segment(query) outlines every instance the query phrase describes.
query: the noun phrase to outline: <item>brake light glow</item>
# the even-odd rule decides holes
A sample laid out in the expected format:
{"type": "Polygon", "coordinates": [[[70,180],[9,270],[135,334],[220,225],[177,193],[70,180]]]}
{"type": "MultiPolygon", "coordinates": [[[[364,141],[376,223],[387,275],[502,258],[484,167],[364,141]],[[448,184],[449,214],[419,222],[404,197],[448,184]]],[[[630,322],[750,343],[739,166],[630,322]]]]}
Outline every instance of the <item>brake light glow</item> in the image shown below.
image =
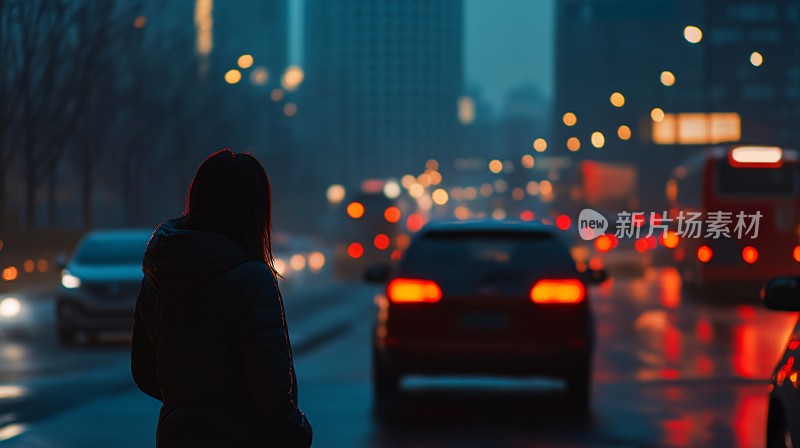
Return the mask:
{"type": "Polygon", "coordinates": [[[702,246],[697,249],[697,257],[700,262],[706,263],[710,261],[713,256],[713,252],[711,248],[705,245],[702,246]]]}
{"type": "Polygon", "coordinates": [[[561,230],[567,230],[570,228],[571,224],[571,220],[569,216],[564,214],[560,215],[556,218],[556,227],[560,229],[561,230]]]}
{"type": "Polygon", "coordinates": [[[746,166],[750,165],[767,166],[779,166],[782,160],[783,153],[781,147],[744,146],[733,148],[729,154],[729,160],[732,166],[746,166]]]}
{"type": "Polygon", "coordinates": [[[796,262],[800,263],[800,245],[796,245],[793,251],[793,257],[796,262]]]}
{"type": "Polygon", "coordinates": [[[388,297],[391,302],[398,303],[434,303],[440,301],[442,296],[442,292],[440,288],[434,281],[417,279],[398,278],[391,281],[387,288],[388,297]]]}
{"type": "Polygon", "coordinates": [[[661,242],[664,247],[671,249],[673,249],[677,247],[680,241],[680,237],[674,230],[669,230],[663,234],[661,238],[661,242]]]}
{"type": "Polygon", "coordinates": [[[598,237],[595,241],[595,248],[600,252],[606,252],[613,248],[613,242],[610,236],[605,234],[598,237]]]}
{"type": "Polygon", "coordinates": [[[533,302],[542,304],[549,303],[578,303],[582,301],[585,295],[585,288],[582,282],[576,279],[548,279],[539,281],[531,288],[530,297],[533,302]]]}
{"type": "Polygon", "coordinates": [[[755,263],[758,259],[759,254],[757,250],[752,246],[746,246],[742,251],[742,257],[745,262],[749,264],[755,263]]]}

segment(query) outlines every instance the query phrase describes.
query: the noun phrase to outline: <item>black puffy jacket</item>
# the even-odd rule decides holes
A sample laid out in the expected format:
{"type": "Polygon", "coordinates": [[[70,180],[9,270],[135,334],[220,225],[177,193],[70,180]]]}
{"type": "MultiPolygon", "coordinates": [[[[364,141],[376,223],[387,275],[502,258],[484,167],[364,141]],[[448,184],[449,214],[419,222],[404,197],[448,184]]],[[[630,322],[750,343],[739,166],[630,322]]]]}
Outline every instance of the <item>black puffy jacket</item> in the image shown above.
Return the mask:
{"type": "Polygon", "coordinates": [[[243,248],[221,233],[179,229],[173,219],[158,226],[146,250],[143,263],[144,277],[136,305],[131,366],[134,380],[143,392],[163,402],[156,435],[158,447],[307,447],[311,445],[312,428],[297,404],[297,390],[289,338],[284,316],[282,299],[274,276],[265,264],[249,257],[243,248]]]}

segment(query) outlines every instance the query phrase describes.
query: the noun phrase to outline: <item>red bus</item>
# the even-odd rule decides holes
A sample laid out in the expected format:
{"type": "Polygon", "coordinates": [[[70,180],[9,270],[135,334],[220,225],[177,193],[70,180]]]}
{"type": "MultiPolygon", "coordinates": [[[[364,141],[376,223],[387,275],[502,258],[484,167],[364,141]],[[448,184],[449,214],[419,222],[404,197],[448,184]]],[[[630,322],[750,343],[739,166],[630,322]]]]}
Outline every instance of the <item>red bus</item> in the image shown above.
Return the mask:
{"type": "Polygon", "coordinates": [[[785,275],[800,275],[800,184],[800,166],[797,152],[776,147],[760,146],[714,147],[701,152],[676,168],[665,190],[671,207],[669,215],[673,229],[683,223],[681,238],[673,253],[686,286],[714,290],[729,287],[751,291],[747,286],[762,286],[768,279],[785,275]],[[686,221],[693,213],[696,218],[698,213],[703,222],[700,236],[686,232],[689,226],[686,221]],[[717,233],[721,227],[727,227],[728,235],[717,233]],[[717,224],[711,229],[711,221],[717,224]]]}

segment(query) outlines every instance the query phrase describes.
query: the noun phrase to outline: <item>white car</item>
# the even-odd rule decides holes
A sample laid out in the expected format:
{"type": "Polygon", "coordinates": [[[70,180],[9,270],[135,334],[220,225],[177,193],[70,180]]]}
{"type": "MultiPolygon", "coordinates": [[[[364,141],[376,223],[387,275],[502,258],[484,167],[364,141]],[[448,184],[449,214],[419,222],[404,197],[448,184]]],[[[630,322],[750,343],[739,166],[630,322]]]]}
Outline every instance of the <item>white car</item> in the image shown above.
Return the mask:
{"type": "Polygon", "coordinates": [[[62,268],[61,284],[56,299],[56,314],[58,337],[62,344],[73,344],[77,339],[88,340],[101,331],[112,330],[130,330],[133,326],[133,310],[143,277],[141,266],[145,248],[152,234],[152,230],[109,230],[91,232],[85,235],[78,244],[71,258],[62,268]]]}

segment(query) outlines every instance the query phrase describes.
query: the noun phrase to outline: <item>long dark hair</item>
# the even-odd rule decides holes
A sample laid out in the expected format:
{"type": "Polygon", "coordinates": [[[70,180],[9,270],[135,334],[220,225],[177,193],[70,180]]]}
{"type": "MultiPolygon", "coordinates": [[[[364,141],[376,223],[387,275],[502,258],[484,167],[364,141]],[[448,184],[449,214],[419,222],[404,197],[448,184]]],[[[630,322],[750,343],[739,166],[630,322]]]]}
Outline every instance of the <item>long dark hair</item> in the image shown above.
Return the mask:
{"type": "Polygon", "coordinates": [[[227,148],[216,152],[206,158],[199,167],[193,179],[188,191],[184,212],[178,223],[179,227],[197,230],[216,231],[224,233],[240,245],[255,259],[263,262],[277,275],[275,270],[271,244],[271,189],[269,178],[262,165],[249,153],[235,153],[227,148]]]}

